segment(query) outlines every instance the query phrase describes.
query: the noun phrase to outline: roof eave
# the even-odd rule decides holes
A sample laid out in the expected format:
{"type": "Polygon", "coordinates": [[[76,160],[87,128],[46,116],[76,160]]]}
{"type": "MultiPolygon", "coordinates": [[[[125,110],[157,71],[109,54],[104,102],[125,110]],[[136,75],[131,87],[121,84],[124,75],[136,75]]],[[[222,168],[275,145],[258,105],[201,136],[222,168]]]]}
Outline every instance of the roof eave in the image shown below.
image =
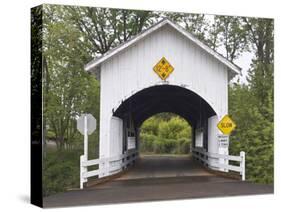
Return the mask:
{"type": "Polygon", "coordinates": [[[94,73],[102,63],[111,57],[127,48],[132,44],[142,39],[152,32],[155,31],[165,25],[168,24],[174,28],[176,30],[188,38],[198,46],[209,53],[211,55],[228,67],[228,70],[231,70],[235,75],[241,73],[241,68],[236,65],[232,63],[224,57],[199,40],[190,33],[183,29],[181,26],[177,25],[168,19],[163,19],[163,20],[154,25],[143,32],[117,47],[116,48],[115,50],[111,51],[107,54],[106,54],[99,58],[91,61],[84,66],[85,71],[94,73]]]}
{"type": "Polygon", "coordinates": [[[114,55],[117,54],[130,46],[134,43],[142,39],[152,32],[155,31],[168,23],[168,19],[163,19],[163,20],[159,22],[153,26],[144,31],[138,35],[137,35],[131,39],[117,47],[116,47],[115,51],[112,51],[108,54],[106,54],[99,58],[91,61],[84,66],[85,71],[89,72],[93,72],[95,71],[95,67],[99,66],[100,64],[114,55]]]}
{"type": "Polygon", "coordinates": [[[224,57],[199,40],[193,35],[187,31],[185,30],[180,26],[168,20],[167,20],[172,27],[187,37],[198,46],[209,53],[211,55],[228,67],[228,69],[232,71],[236,74],[240,74],[241,70],[242,69],[238,66],[232,63],[224,57]]]}

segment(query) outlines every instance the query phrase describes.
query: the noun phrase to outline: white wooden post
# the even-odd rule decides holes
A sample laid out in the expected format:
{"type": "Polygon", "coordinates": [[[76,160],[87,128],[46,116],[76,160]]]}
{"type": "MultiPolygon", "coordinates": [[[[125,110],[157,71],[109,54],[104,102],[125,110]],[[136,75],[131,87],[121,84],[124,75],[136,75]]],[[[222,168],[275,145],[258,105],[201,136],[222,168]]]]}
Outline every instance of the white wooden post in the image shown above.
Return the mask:
{"type": "Polygon", "coordinates": [[[81,155],[80,158],[80,189],[83,189],[83,183],[86,182],[86,181],[83,176],[83,173],[87,171],[87,168],[86,168],[82,165],[85,160],[84,155],[81,155]]]}
{"type": "Polygon", "coordinates": [[[242,181],[245,181],[245,152],[243,151],[241,151],[240,154],[241,159],[240,166],[242,170],[241,173],[242,177],[242,181]]]}
{"type": "Polygon", "coordinates": [[[80,189],[83,189],[83,183],[88,181],[83,177],[83,173],[86,173],[88,169],[87,170],[87,166],[85,167],[81,164],[85,161],[88,161],[88,131],[87,120],[87,116],[84,116],[84,155],[81,155],[80,158],[80,189]]]}

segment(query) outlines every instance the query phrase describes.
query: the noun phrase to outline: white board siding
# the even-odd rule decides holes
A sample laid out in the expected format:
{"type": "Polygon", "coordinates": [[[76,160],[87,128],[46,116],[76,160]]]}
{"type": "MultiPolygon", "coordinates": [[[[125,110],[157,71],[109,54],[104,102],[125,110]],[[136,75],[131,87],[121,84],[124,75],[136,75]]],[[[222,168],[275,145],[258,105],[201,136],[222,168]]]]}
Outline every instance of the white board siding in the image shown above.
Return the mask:
{"type": "Polygon", "coordinates": [[[123,143],[123,120],[117,117],[113,117],[111,118],[110,127],[110,155],[114,157],[115,156],[117,156],[122,155],[123,151],[122,147],[123,143]]]}
{"type": "Polygon", "coordinates": [[[112,109],[116,110],[120,106],[121,102],[128,98],[132,95],[146,88],[156,85],[163,84],[163,82],[153,70],[154,65],[164,56],[174,68],[173,72],[166,80],[168,84],[180,86],[185,85],[186,88],[196,93],[209,103],[220,118],[227,113],[227,101],[228,83],[227,68],[210,55],[182,35],[170,26],[168,25],[161,28],[122,52],[101,64],[101,110],[100,141],[102,145],[100,145],[100,151],[101,155],[109,155],[109,141],[110,119],[112,115],[112,109]]]}
{"type": "MultiPolygon", "coordinates": [[[[208,152],[216,154],[218,153],[218,148],[219,150],[217,139],[217,135],[220,133],[217,127],[217,124],[219,120],[217,115],[208,118],[208,152]]],[[[216,164],[219,162],[217,158],[210,158],[208,159],[210,167],[210,168],[214,169],[218,169],[212,164],[216,164]]]]}
{"type": "Polygon", "coordinates": [[[99,66],[106,61],[111,58],[114,57],[125,49],[129,48],[130,47],[135,44],[149,35],[154,33],[162,27],[168,25],[194,44],[199,48],[203,50],[209,54],[218,61],[226,66],[231,73],[229,79],[240,73],[241,69],[241,68],[229,61],[196,38],[196,37],[185,30],[185,29],[166,18],[165,18],[161,21],[160,21],[142,32],[136,36],[126,42],[111,50],[106,53],[101,57],[93,60],[89,62],[89,63],[85,65],[85,69],[86,71],[95,72],[99,70],[99,66]]]}

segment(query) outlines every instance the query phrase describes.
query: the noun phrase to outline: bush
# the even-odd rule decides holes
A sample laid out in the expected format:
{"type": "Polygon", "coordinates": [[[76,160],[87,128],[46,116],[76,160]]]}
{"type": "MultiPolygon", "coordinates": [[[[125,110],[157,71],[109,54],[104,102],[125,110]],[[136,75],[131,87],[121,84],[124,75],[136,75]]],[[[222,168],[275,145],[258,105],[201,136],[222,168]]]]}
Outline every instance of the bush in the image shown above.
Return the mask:
{"type": "Polygon", "coordinates": [[[164,145],[164,153],[168,154],[171,153],[175,153],[174,149],[175,150],[177,145],[177,141],[172,139],[165,139],[164,141],[163,139],[164,145]]]}
{"type": "Polygon", "coordinates": [[[183,138],[179,139],[177,141],[177,149],[176,153],[179,154],[186,154],[190,152],[190,149],[191,139],[183,138]]]}
{"type": "Polygon", "coordinates": [[[164,153],[165,153],[164,149],[165,151],[164,143],[160,141],[162,140],[157,139],[153,142],[153,153],[159,154],[164,153]]]}
{"type": "Polygon", "coordinates": [[[191,128],[185,120],[175,115],[165,116],[164,114],[162,119],[162,114],[158,114],[144,122],[141,129],[140,140],[140,148],[141,152],[149,153],[162,154],[188,154],[190,150],[191,134],[191,128]],[[168,116],[170,119],[166,120],[168,116]]]}
{"type": "Polygon", "coordinates": [[[143,152],[154,152],[154,148],[153,144],[154,142],[157,138],[156,136],[149,134],[141,134],[141,141],[140,150],[143,152]]]}
{"type": "Polygon", "coordinates": [[[60,192],[67,190],[68,188],[79,187],[79,182],[80,176],[79,165],[80,155],[82,154],[82,150],[80,151],[74,150],[76,151],[67,151],[64,150],[60,151],[51,151],[47,153],[46,159],[44,159],[43,168],[43,196],[48,196],[60,192]]]}
{"type": "Polygon", "coordinates": [[[259,96],[254,96],[253,93],[252,88],[245,85],[236,85],[229,88],[229,94],[230,104],[229,112],[235,121],[237,126],[235,130],[231,135],[230,140],[230,149],[229,147],[230,154],[239,155],[239,151],[245,151],[246,155],[246,179],[252,182],[271,184],[274,182],[274,135],[273,112],[273,104],[272,100],[268,102],[268,106],[264,108],[259,106],[257,102],[260,104],[259,96]]]}
{"type": "Polygon", "coordinates": [[[188,154],[190,151],[190,139],[185,138],[177,139],[164,139],[153,135],[143,134],[141,138],[140,148],[141,152],[147,153],[162,154],[188,154]]]}

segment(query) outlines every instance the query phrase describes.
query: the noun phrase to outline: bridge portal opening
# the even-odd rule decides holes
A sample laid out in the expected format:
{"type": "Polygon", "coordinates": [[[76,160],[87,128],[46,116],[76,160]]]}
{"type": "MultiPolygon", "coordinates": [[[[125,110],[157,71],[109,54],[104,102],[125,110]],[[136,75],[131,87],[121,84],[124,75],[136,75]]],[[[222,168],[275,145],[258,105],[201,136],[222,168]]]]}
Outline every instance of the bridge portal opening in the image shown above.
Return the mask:
{"type": "Polygon", "coordinates": [[[183,118],[173,113],[158,113],[144,121],[140,128],[139,147],[139,154],[142,155],[185,155],[190,154],[190,149],[192,138],[192,129],[188,122],[183,118]]]}
{"type": "Polygon", "coordinates": [[[200,96],[194,92],[183,86],[165,85],[157,85],[142,90],[136,93],[122,102],[116,110],[113,110],[113,116],[117,117],[123,120],[123,152],[125,152],[132,148],[139,149],[140,145],[140,139],[141,127],[145,120],[154,115],[161,113],[172,113],[181,117],[187,121],[191,127],[191,139],[192,147],[201,147],[208,151],[208,119],[216,114],[212,107],[200,96]]]}

